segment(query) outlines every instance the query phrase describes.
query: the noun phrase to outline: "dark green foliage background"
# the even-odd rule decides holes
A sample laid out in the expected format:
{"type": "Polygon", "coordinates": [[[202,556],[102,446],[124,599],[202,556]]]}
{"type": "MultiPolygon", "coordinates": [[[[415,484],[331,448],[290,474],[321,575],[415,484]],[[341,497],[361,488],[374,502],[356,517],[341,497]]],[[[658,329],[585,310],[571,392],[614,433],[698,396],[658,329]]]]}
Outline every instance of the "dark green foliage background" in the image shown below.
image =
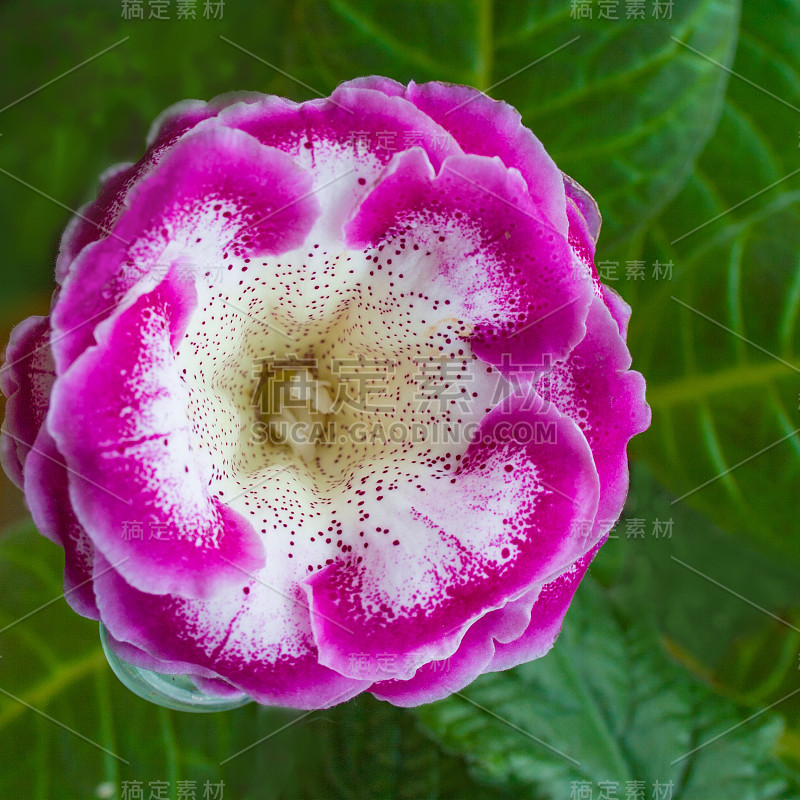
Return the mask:
{"type": "MultiPolygon", "coordinates": [[[[117,0],[14,0],[0,4],[0,326],[3,339],[22,316],[47,312],[56,245],[70,212],[94,195],[97,176],[112,163],[139,158],[150,121],[168,104],[187,97],[207,98],[232,89],[255,89],[305,100],[357,75],[379,73],[404,81],[436,79],[471,84],[515,105],[558,163],[596,196],[605,217],[597,260],[619,266],[608,282],[634,306],[629,339],[635,367],[646,374],[653,427],[632,444],[632,490],[622,520],[579,590],[556,648],[540,661],[478,681],[461,696],[407,712],[367,698],[308,716],[222,766],[225,759],[297,718],[296,712],[250,707],[209,717],[155,709],[123,689],[104,662],[95,626],[57,601],[0,634],[0,799],[122,797],[125,781],[167,781],[175,798],[181,781],[225,783],[224,798],[569,798],[576,781],[588,781],[596,798],[604,781],[617,782],[620,799],[632,781],[674,785],[672,797],[687,800],[800,799],[800,692],[800,565],[800,437],[800,173],[800,6],[794,1],[675,0],[671,19],[654,19],[648,0],[645,19],[626,19],[626,1],[618,2],[618,20],[599,19],[601,3],[592,2],[593,19],[573,19],[571,0],[278,0],[262,3],[227,0],[222,19],[206,19],[199,0],[196,20],[177,20],[177,2],[170,3],[169,20],[125,20],[117,0]],[[131,762],[123,764],[51,720],[56,720],[131,762]],[[117,42],[111,50],[39,91],[33,91],[117,42]],[[671,538],[653,536],[655,521],[671,520],[671,538]],[[654,263],[672,263],[671,280],[653,276],[654,263]],[[626,276],[628,261],[645,264],[645,278],[626,276]],[[644,536],[632,538],[628,520],[644,520],[644,536]],[[731,731],[676,764],[674,760],[726,731],[731,731]]],[[[0,489],[0,630],[61,593],[61,554],[31,529],[19,492],[5,482],[0,489]]]]}

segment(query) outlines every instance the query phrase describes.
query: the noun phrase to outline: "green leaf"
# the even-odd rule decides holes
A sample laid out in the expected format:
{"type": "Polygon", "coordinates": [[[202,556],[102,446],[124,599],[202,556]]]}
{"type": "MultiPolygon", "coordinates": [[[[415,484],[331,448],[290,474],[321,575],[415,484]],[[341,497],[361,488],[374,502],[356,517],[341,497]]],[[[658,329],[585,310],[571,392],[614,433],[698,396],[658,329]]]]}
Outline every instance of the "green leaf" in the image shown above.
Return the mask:
{"type": "Polygon", "coordinates": [[[641,228],[683,185],[704,142],[712,134],[720,111],[727,76],[715,66],[690,57],[671,37],[687,39],[726,65],[733,57],[738,18],[738,3],[712,0],[687,0],[674,4],[672,20],[654,19],[648,7],[645,19],[626,19],[625,8],[618,9],[619,20],[600,19],[597,7],[592,19],[574,19],[568,0],[539,0],[535,3],[471,0],[462,3],[382,0],[307,0],[296,5],[295,30],[299,44],[293,67],[314,86],[329,87],[346,78],[377,73],[403,81],[445,80],[474,86],[515,105],[561,167],[592,192],[603,210],[606,244],[614,243],[641,228]]]}
{"type": "Polygon", "coordinates": [[[796,694],[800,647],[800,575],[783,564],[774,562],[743,541],[730,537],[686,504],[672,505],[673,495],[658,485],[644,465],[633,465],[631,488],[622,518],[593,564],[593,576],[599,576],[619,605],[653,618],[671,654],[697,675],[712,683],[715,690],[736,700],[751,714],[773,704],[788,725],[777,748],[782,757],[800,766],[800,694],[796,694]],[[669,523],[669,537],[653,536],[657,521],[669,523]],[[642,523],[644,535],[637,535],[637,522],[642,523]]]}
{"type": "MultiPolygon", "coordinates": [[[[685,503],[673,505],[675,496],[657,483],[648,468],[636,463],[632,467],[631,489],[621,518],[593,565],[593,575],[598,576],[621,604],[652,616],[659,629],[670,641],[670,648],[685,655],[687,665],[694,661],[698,673],[713,678],[733,691],[733,686],[718,674],[733,642],[742,637],[761,636],[765,626],[774,623],[788,634],[796,635],[791,628],[777,622],[769,613],[789,621],[800,612],[800,575],[788,565],[775,562],[746,543],[725,533],[685,503]],[[653,535],[657,525],[663,530],[669,524],[669,537],[653,535]],[[637,520],[641,534],[637,534],[637,520]]],[[[740,682],[736,696],[743,702],[758,701],[758,697],[747,698],[758,689],[759,680],[740,682]]]]}
{"type": "Polygon", "coordinates": [[[481,778],[531,784],[547,798],[565,798],[584,781],[597,793],[605,782],[615,785],[620,796],[638,780],[650,796],[656,785],[672,785],[676,799],[703,800],[782,798],[799,788],[771,753],[783,725],[777,717],[764,715],[745,724],[732,703],[719,697],[664,655],[654,630],[638,622],[630,626],[615,617],[613,607],[591,578],[585,579],[574,600],[561,635],[553,650],[544,658],[505,673],[483,676],[459,696],[419,709],[420,720],[446,747],[466,757],[481,778]]]}
{"type": "Polygon", "coordinates": [[[765,551],[796,566],[800,565],[795,497],[800,476],[799,398],[800,394],[800,239],[798,134],[800,124],[800,40],[794,35],[800,24],[800,7],[791,2],[746,5],[735,69],[743,78],[732,78],[720,127],[706,148],[689,183],[637,246],[616,259],[640,260],[648,269],[644,280],[623,280],[616,284],[634,308],[629,337],[635,366],[645,374],[654,417],[651,431],[633,441],[633,454],[647,462],[662,483],[725,529],[740,534],[765,551]],[[659,280],[650,273],[655,262],[673,263],[673,280],[659,280]]]}
{"type": "MultiPolygon", "coordinates": [[[[186,98],[206,99],[226,91],[247,89],[287,93],[298,87],[283,75],[220,39],[221,34],[237,42],[245,30],[256,30],[258,39],[251,43],[262,58],[272,63],[283,61],[285,0],[272,0],[257,7],[241,2],[226,3],[222,20],[204,19],[202,2],[196,3],[197,19],[177,19],[176,3],[170,3],[170,20],[123,20],[121,2],[98,3],[94,0],[76,0],[66,9],[54,2],[27,3],[16,0],[0,7],[0,48],[5,64],[0,102],[0,167],[29,186],[0,172],[0,217],[15,220],[4,243],[3,284],[0,312],[14,309],[35,291],[51,291],[56,246],[71,213],[58,203],[75,209],[95,196],[99,174],[118,161],[135,161],[142,154],[149,125],[164,108],[186,98]]],[[[148,3],[143,3],[145,17],[149,15],[148,3]]]]}
{"type": "Polygon", "coordinates": [[[309,800],[338,797],[348,800],[417,800],[422,797],[431,800],[510,800],[516,795],[501,787],[482,786],[470,779],[464,761],[456,756],[448,756],[427,736],[422,733],[413,714],[368,696],[364,696],[322,714],[320,723],[313,733],[316,764],[311,764],[303,788],[309,800]]]}

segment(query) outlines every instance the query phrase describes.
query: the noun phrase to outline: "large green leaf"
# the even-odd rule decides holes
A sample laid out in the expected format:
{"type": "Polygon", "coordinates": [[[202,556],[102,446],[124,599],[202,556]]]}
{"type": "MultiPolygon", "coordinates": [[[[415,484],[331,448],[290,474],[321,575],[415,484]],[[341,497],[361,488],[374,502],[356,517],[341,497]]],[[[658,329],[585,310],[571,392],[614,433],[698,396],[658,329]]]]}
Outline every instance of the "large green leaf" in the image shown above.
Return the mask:
{"type": "Polygon", "coordinates": [[[315,758],[298,784],[307,799],[340,798],[347,800],[420,800],[424,798],[431,800],[515,800],[518,796],[510,787],[482,785],[470,779],[465,762],[458,756],[444,756],[440,748],[430,738],[421,732],[414,715],[366,695],[324,714],[312,735],[314,740],[310,748],[315,758]]]}
{"type": "Polygon", "coordinates": [[[654,631],[638,622],[629,627],[618,622],[601,590],[590,579],[585,579],[574,600],[561,635],[554,648],[545,658],[505,673],[483,676],[460,695],[418,710],[423,724],[452,751],[465,755],[477,774],[485,778],[532,785],[546,797],[561,800],[585,784],[597,795],[605,782],[616,786],[619,797],[642,781],[649,798],[657,785],[672,785],[672,796],[684,800],[752,800],[797,798],[800,788],[770,753],[783,726],[779,719],[765,715],[743,724],[734,705],[716,695],[664,655],[654,631]]]}
{"type": "Polygon", "coordinates": [[[800,7],[793,1],[746,5],[735,69],[742,77],[732,78],[720,127],[706,148],[688,184],[634,250],[615,256],[623,273],[626,260],[639,260],[647,266],[644,280],[620,280],[617,284],[634,307],[629,339],[636,366],[647,376],[654,419],[651,430],[634,441],[634,455],[647,461],[663,483],[729,531],[736,531],[778,557],[800,565],[796,504],[800,473],[799,401],[800,389],[800,261],[800,188],[798,134],[800,127],[800,7]],[[673,280],[657,279],[653,274],[654,262],[673,263],[673,280]]]}
{"type": "Polygon", "coordinates": [[[35,290],[51,290],[57,242],[71,215],[60,203],[74,209],[95,195],[98,176],[113,163],[136,160],[142,154],[149,124],[166,106],[189,97],[208,98],[225,91],[247,89],[287,93],[297,86],[279,72],[223,42],[221,34],[236,40],[245,30],[257,30],[256,47],[268,61],[281,61],[286,1],[278,0],[257,7],[241,2],[226,2],[222,19],[205,19],[202,0],[196,4],[196,19],[177,19],[176,3],[169,3],[169,20],[149,19],[148,3],[143,4],[144,19],[123,19],[121,2],[98,3],[94,0],[74,0],[67,9],[54,2],[13,0],[0,7],[0,53],[4,62],[0,99],[0,167],[18,180],[0,172],[0,217],[15,221],[5,229],[0,312],[5,316],[35,290]]]}
{"type": "MultiPolygon", "coordinates": [[[[708,521],[706,517],[684,503],[673,505],[675,495],[660,487],[643,464],[633,464],[631,490],[622,516],[594,564],[593,573],[627,606],[639,605],[644,613],[651,614],[659,628],[677,650],[686,652],[686,658],[698,662],[700,674],[715,675],[725,659],[732,642],[741,637],[760,636],[766,623],[777,623],[771,614],[789,619],[800,612],[800,575],[788,565],[773,561],[746,542],[730,536],[708,521]]],[[[755,682],[740,686],[742,699],[756,688],[755,682]]],[[[793,633],[790,627],[783,625],[787,633],[793,633]]]]}
{"type": "Polygon", "coordinates": [[[796,691],[798,684],[798,652],[800,648],[800,575],[786,565],[771,560],[747,543],[727,535],[686,504],[671,505],[675,496],[658,486],[647,469],[639,463],[633,469],[630,492],[623,516],[593,565],[593,575],[600,578],[620,605],[651,617],[657,625],[671,654],[721,693],[731,696],[753,713],[772,704],[788,722],[779,747],[783,755],[800,765],[800,695],[796,691]]]}
{"type": "Polygon", "coordinates": [[[515,105],[561,167],[588,188],[599,201],[605,218],[605,242],[612,243],[641,228],[683,185],[704,142],[712,134],[720,109],[727,76],[715,66],[690,57],[671,37],[688,40],[726,64],[732,59],[736,37],[739,3],[722,0],[685,0],[674,4],[672,19],[655,19],[649,7],[644,18],[627,19],[624,4],[617,4],[618,20],[600,18],[600,8],[594,8],[593,19],[576,19],[569,1],[503,2],[468,0],[464,3],[380,0],[305,0],[296,4],[293,26],[299,45],[293,67],[310,82],[328,89],[342,79],[364,74],[384,74],[402,81],[443,80],[473,85],[515,105]]]}

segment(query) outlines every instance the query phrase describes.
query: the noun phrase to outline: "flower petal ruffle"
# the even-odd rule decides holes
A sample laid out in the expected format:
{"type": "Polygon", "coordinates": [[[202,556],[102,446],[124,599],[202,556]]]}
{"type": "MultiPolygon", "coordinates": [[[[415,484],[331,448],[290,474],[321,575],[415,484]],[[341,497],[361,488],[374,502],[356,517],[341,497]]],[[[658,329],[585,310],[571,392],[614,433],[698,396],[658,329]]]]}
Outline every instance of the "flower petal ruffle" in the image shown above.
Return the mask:
{"type": "Polygon", "coordinates": [[[502,608],[488,613],[469,628],[454,655],[442,661],[432,661],[420,667],[411,679],[381,681],[370,686],[370,692],[380,699],[387,700],[398,706],[410,707],[436,701],[462,689],[482,674],[495,671],[501,671],[541,657],[550,650],[560,632],[563,621],[574,594],[591,561],[602,544],[598,544],[560,576],[541,587],[536,587],[518,599],[510,602],[502,608]],[[521,620],[523,627],[521,634],[518,628],[521,620]]]}
{"type": "Polygon", "coordinates": [[[0,390],[6,398],[5,417],[0,444],[0,457],[5,472],[19,488],[23,488],[25,461],[38,435],[48,409],[52,384],[55,379],[55,372],[50,349],[50,327],[46,317],[30,317],[17,325],[13,330],[5,354],[5,362],[0,370],[0,390]]]}
{"type": "Polygon", "coordinates": [[[175,365],[173,345],[182,338],[187,318],[196,303],[193,284],[177,279],[174,269],[156,289],[139,297],[131,306],[103,323],[95,332],[99,343],[86,351],[54,385],[48,425],[71,471],[70,496],[75,512],[97,548],[125,578],[142,590],[158,594],[174,592],[197,598],[212,595],[220,585],[241,579],[240,570],[251,570],[263,564],[263,546],[249,523],[208,493],[206,479],[193,455],[184,389],[175,365]]]}
{"type": "Polygon", "coordinates": [[[54,335],[53,353],[60,373],[64,371],[92,342],[94,328],[114,312],[121,301],[138,284],[153,285],[155,276],[181,258],[194,267],[201,281],[204,268],[217,268],[229,251],[241,257],[281,252],[301,244],[319,211],[318,201],[309,193],[312,178],[278,150],[264,147],[246,133],[217,125],[209,119],[178,140],[160,160],[157,168],[146,174],[125,196],[126,208],[104,238],[83,249],[72,264],[51,318],[54,335]]]}
{"type": "MultiPolygon", "coordinates": [[[[304,597],[294,588],[289,595],[281,587],[241,574],[240,584],[218,591],[212,600],[189,599],[175,596],[146,594],[133,588],[100,557],[96,566],[95,590],[103,622],[117,641],[134,643],[153,659],[196,665],[195,674],[218,676],[262,703],[298,708],[324,708],[349,699],[368,687],[369,682],[346,677],[320,664],[307,620],[308,616],[304,597]],[[298,604],[304,615],[291,610],[298,604]]],[[[157,662],[140,661],[132,651],[121,650],[120,654],[147,668],[156,666],[157,662]]]]}
{"type": "Polygon", "coordinates": [[[544,372],[555,361],[564,359],[585,334],[584,321],[592,294],[591,282],[563,236],[540,219],[519,176],[504,168],[500,160],[468,155],[448,158],[437,175],[423,153],[414,149],[397,157],[388,173],[363,202],[354,218],[344,227],[347,238],[355,246],[378,246],[386,241],[410,240],[432,257],[437,271],[424,276],[426,293],[438,292],[455,300],[452,312],[471,327],[465,336],[477,356],[505,372],[522,376],[544,372]]]}
{"type": "Polygon", "coordinates": [[[424,477],[419,474],[416,491],[412,495],[387,492],[382,498],[368,481],[362,484],[362,515],[381,524],[382,537],[371,537],[372,546],[357,559],[342,559],[306,579],[320,661],[342,674],[379,680],[410,677],[421,664],[451,656],[471,623],[561,572],[585,552],[586,543],[573,535],[576,521],[596,516],[599,488],[590,450],[577,425],[550,406],[526,411],[524,404],[536,400],[515,398],[488,413],[463,456],[424,477]]]}

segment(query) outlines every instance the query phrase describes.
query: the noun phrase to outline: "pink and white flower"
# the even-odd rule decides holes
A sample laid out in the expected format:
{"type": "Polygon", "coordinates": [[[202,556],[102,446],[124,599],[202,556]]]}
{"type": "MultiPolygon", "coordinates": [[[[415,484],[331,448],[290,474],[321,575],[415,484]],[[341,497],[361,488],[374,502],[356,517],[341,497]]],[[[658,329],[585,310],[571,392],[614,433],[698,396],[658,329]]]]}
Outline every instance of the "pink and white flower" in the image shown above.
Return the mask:
{"type": "Polygon", "coordinates": [[[398,705],[424,704],[458,690],[480,675],[540,657],[552,647],[576,587],[621,511],[628,486],[626,442],[649,425],[643,378],[631,370],[625,339],[629,307],[599,280],[592,261],[601,218],[589,194],[562,173],[513,108],[469,88],[437,83],[403,85],[376,76],[342,84],[329,98],[300,104],[255,93],[178,103],[155,121],[143,159],[107,171],[97,197],[66,228],[56,266],[57,287],[49,317],[28,318],[13,331],[0,381],[8,401],[1,453],[6,472],[22,488],[40,532],[65,548],[65,598],[79,614],[102,621],[118,656],[145,669],[190,675],[210,693],[242,692],[262,703],[304,708],[326,707],[367,691],[398,705]],[[263,399],[279,395],[296,401],[277,408],[263,399]]]}

